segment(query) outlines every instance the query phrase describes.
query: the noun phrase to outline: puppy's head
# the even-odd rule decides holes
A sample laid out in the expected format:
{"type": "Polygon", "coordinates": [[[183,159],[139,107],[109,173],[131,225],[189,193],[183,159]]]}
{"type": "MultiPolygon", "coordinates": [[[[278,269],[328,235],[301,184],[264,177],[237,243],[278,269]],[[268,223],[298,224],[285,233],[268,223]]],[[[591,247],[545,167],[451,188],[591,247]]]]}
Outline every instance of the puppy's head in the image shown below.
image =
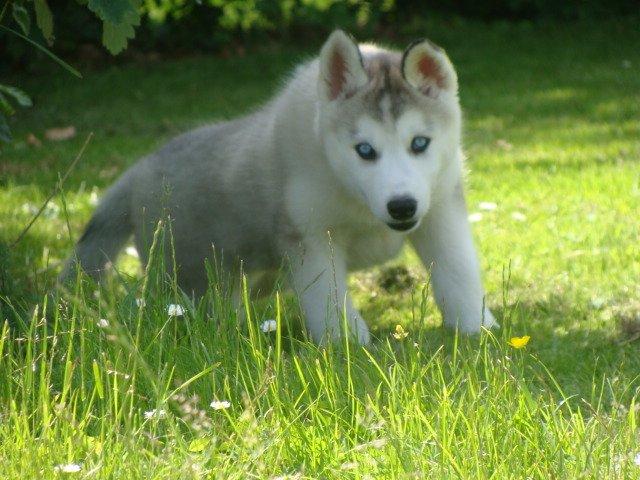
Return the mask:
{"type": "Polygon", "coordinates": [[[394,230],[409,231],[415,229],[429,208],[432,191],[449,158],[454,157],[460,141],[460,110],[457,94],[457,76],[445,52],[427,40],[415,42],[408,47],[403,54],[368,45],[360,45],[340,30],[333,32],[321,50],[319,61],[319,130],[328,160],[337,177],[354,196],[360,198],[377,218],[394,230]]]}

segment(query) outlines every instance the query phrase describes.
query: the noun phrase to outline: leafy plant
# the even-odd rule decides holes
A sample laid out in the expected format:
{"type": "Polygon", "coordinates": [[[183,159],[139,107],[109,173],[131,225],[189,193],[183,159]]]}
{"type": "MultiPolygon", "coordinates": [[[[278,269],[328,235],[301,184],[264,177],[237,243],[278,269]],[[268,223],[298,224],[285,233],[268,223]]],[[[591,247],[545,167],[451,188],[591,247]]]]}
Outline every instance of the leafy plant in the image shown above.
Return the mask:
{"type": "MultiPolygon", "coordinates": [[[[81,77],[80,73],[31,37],[32,15],[35,15],[35,22],[42,37],[50,47],[54,41],[54,18],[50,7],[46,0],[6,0],[0,12],[0,31],[16,36],[43,52],[74,75],[81,77]],[[1,24],[10,8],[13,20],[22,32],[17,31],[1,24]]],[[[119,53],[126,48],[128,41],[135,36],[135,27],[140,24],[140,12],[141,0],[77,0],[80,5],[84,5],[98,17],[103,23],[102,44],[114,55],[119,53]]],[[[7,118],[16,112],[8,97],[20,106],[29,108],[32,104],[31,99],[25,92],[14,86],[0,84],[0,141],[9,142],[12,138],[7,118]]]]}
{"type": "Polygon", "coordinates": [[[135,38],[135,27],[139,26],[140,22],[140,0],[86,0],[87,7],[101,19],[103,23],[103,32],[102,41],[104,46],[114,55],[119,53],[126,48],[129,39],[135,38]]]}
{"type": "MultiPolygon", "coordinates": [[[[103,30],[102,41],[104,46],[113,54],[117,54],[126,48],[128,41],[135,36],[135,27],[140,24],[140,15],[141,0],[77,0],[77,4],[84,5],[102,21],[103,30]]],[[[54,33],[54,21],[53,14],[46,0],[7,0],[0,17],[0,22],[6,10],[11,6],[14,21],[18,24],[24,35],[29,35],[31,28],[31,9],[35,15],[36,24],[46,42],[51,46],[55,38],[54,33]]]]}
{"type": "Polygon", "coordinates": [[[6,117],[14,114],[15,110],[7,97],[11,97],[19,105],[23,107],[28,107],[32,106],[32,102],[29,96],[24,92],[16,87],[0,84],[0,141],[8,142],[11,141],[11,134],[6,117]]]}

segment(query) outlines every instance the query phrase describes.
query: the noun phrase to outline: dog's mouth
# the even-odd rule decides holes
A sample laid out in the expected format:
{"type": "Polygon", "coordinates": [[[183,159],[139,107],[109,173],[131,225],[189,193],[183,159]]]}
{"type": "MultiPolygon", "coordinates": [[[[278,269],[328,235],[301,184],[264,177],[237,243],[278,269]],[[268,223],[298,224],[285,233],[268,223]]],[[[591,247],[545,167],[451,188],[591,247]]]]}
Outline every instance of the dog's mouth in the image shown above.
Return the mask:
{"type": "Polygon", "coordinates": [[[416,220],[411,220],[413,221],[387,223],[388,226],[392,229],[398,231],[406,231],[411,229],[415,226],[417,225],[418,221],[416,220]]]}

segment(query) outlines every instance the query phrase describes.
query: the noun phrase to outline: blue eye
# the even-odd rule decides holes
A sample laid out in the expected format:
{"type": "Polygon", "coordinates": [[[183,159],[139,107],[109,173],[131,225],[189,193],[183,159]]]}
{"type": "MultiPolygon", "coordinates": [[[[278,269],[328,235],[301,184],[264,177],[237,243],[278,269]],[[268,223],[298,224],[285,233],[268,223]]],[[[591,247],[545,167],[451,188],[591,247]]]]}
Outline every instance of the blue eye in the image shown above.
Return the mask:
{"type": "Polygon", "coordinates": [[[411,144],[411,148],[412,152],[416,154],[424,152],[430,144],[430,138],[422,136],[417,136],[413,138],[411,144]]]}
{"type": "Polygon", "coordinates": [[[375,160],[377,157],[377,153],[375,149],[367,142],[363,142],[355,145],[355,149],[358,154],[362,159],[367,160],[375,160]]]}

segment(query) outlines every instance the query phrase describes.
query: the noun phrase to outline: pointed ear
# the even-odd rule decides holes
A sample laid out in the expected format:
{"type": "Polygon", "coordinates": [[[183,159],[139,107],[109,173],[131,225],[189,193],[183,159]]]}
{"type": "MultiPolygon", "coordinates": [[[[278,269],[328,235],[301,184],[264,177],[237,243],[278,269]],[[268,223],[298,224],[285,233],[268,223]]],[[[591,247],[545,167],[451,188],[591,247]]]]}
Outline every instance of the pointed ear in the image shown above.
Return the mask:
{"type": "Polygon", "coordinates": [[[368,76],[364,68],[360,51],[355,41],[342,30],[336,30],[328,38],[321,50],[319,59],[320,63],[319,93],[322,100],[329,101],[347,98],[368,82],[368,76]]]}
{"type": "Polygon", "coordinates": [[[438,89],[453,92],[457,92],[457,75],[449,59],[443,49],[426,39],[422,39],[413,43],[405,50],[402,61],[402,72],[405,79],[408,83],[426,95],[433,96],[438,93],[433,89],[438,89]]]}

